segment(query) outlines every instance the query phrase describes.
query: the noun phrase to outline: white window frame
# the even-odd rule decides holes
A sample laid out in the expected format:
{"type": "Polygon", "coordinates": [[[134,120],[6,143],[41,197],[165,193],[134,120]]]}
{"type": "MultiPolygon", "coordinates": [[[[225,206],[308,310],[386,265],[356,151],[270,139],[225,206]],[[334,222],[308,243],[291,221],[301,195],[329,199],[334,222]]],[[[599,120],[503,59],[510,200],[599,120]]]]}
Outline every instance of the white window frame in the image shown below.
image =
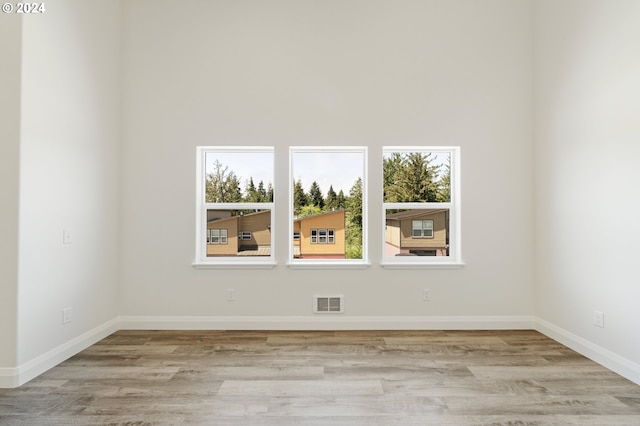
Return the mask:
{"type": "MultiPolygon", "coordinates": [[[[275,192],[275,151],[273,146],[197,146],[196,151],[196,215],[195,219],[196,229],[195,259],[192,265],[196,268],[272,268],[276,266],[275,253],[275,202],[251,203],[242,202],[226,203],[205,203],[206,153],[236,153],[240,155],[251,153],[271,153],[274,161],[273,167],[274,173],[272,184],[275,192]],[[207,210],[270,210],[271,237],[270,244],[270,256],[231,256],[207,257],[207,210]]],[[[247,179],[249,175],[241,177],[247,179]]]]}
{"type": "MultiPolygon", "coordinates": [[[[289,224],[289,239],[288,243],[289,249],[287,266],[293,269],[359,269],[368,268],[371,264],[369,259],[368,244],[368,147],[364,146],[289,146],[289,204],[288,208],[289,224]],[[296,178],[293,161],[293,157],[295,153],[361,153],[362,159],[362,259],[304,259],[294,258],[293,247],[294,247],[293,238],[294,217],[293,212],[294,208],[293,189],[293,184],[296,178]]],[[[312,182],[306,182],[307,186],[312,182]]]]}
{"type": "Polygon", "coordinates": [[[451,160],[451,174],[450,178],[451,186],[451,198],[449,202],[422,202],[390,203],[382,202],[382,223],[380,228],[382,235],[382,258],[380,265],[386,268],[417,269],[437,269],[458,268],[463,267],[461,241],[461,191],[460,146],[383,146],[383,155],[396,152],[403,153],[449,153],[451,160]],[[399,256],[393,257],[385,256],[385,246],[386,212],[390,209],[449,209],[449,256],[399,256]]]}
{"type": "Polygon", "coordinates": [[[242,241],[248,241],[252,239],[252,235],[251,231],[240,231],[239,234],[239,240],[242,241]]]}

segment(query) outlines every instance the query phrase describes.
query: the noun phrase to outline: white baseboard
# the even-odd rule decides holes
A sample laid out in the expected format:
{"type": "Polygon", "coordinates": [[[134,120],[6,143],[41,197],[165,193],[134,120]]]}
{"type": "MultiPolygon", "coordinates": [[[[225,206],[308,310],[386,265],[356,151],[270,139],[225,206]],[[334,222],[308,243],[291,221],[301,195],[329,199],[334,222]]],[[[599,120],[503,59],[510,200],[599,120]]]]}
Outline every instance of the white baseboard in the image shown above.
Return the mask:
{"type": "Polygon", "coordinates": [[[569,332],[546,321],[536,317],[535,324],[535,330],[559,342],[586,357],[611,370],[633,382],[640,385],[640,364],[634,362],[618,355],[581,337],[569,332]]]}
{"type": "Polygon", "coordinates": [[[535,318],[530,316],[447,316],[391,317],[365,316],[361,317],[340,315],[319,314],[312,316],[284,316],[280,317],[236,316],[225,317],[203,316],[170,317],[166,316],[128,316],[120,317],[120,329],[167,330],[395,330],[484,330],[497,329],[533,329],[535,318]]]}
{"type": "Polygon", "coordinates": [[[0,388],[11,388],[20,386],[74,355],[113,333],[119,329],[119,321],[117,317],[51,350],[15,368],[0,368],[0,388]]]}

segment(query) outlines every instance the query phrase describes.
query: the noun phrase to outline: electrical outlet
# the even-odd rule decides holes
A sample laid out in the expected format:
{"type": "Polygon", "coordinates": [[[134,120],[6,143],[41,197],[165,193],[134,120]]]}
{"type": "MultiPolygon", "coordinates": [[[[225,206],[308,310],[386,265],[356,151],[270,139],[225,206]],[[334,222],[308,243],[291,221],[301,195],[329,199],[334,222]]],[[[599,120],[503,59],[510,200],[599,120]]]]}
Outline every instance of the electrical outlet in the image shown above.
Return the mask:
{"type": "Polygon", "coordinates": [[[227,295],[226,300],[229,301],[235,301],[235,289],[227,289],[227,295]]]}
{"type": "Polygon", "coordinates": [[[62,323],[65,324],[69,324],[67,323],[71,322],[71,318],[72,308],[68,307],[70,308],[67,308],[63,309],[62,314],[63,312],[62,323]]]}
{"type": "Polygon", "coordinates": [[[596,310],[594,313],[593,322],[595,326],[599,327],[604,328],[604,313],[596,310]]]}
{"type": "Polygon", "coordinates": [[[63,244],[72,244],[73,240],[73,235],[72,230],[68,228],[64,228],[62,234],[62,240],[63,244]]]}
{"type": "Polygon", "coordinates": [[[430,289],[423,289],[423,301],[431,301],[431,298],[430,289]]]}

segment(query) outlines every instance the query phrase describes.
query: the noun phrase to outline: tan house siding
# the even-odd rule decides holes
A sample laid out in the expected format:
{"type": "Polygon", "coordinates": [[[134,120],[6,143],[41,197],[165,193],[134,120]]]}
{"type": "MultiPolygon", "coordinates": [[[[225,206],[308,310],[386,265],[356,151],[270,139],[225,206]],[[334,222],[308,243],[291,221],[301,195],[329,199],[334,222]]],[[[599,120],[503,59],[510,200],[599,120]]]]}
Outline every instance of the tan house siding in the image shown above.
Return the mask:
{"type": "Polygon", "coordinates": [[[232,218],[218,220],[207,223],[207,229],[227,229],[227,244],[207,244],[207,256],[235,256],[238,251],[238,238],[237,217],[230,217],[232,218]]]}
{"type": "MultiPolygon", "coordinates": [[[[207,229],[227,229],[227,244],[207,244],[207,256],[235,256],[246,250],[256,250],[260,248],[261,252],[268,253],[271,243],[271,233],[270,228],[271,212],[268,210],[237,216],[228,217],[229,211],[216,211],[210,215],[220,219],[211,220],[207,224],[207,229]],[[244,231],[252,232],[250,240],[241,240],[238,233],[244,231]]],[[[251,253],[251,255],[264,255],[260,254],[251,253]]]]}
{"type": "Polygon", "coordinates": [[[431,248],[435,249],[437,248],[446,247],[446,232],[445,213],[441,211],[440,213],[423,215],[406,219],[401,221],[400,232],[400,246],[403,248],[431,248]],[[433,238],[412,238],[412,220],[434,220],[434,234],[433,238]]]}
{"type": "Polygon", "coordinates": [[[398,247],[400,246],[400,221],[396,220],[389,219],[385,228],[385,241],[388,243],[398,247]]]}
{"type": "Polygon", "coordinates": [[[300,255],[302,258],[307,257],[321,257],[344,258],[345,254],[345,213],[343,209],[335,212],[331,212],[315,216],[299,219],[294,222],[294,231],[300,231],[300,255]],[[334,243],[318,244],[320,243],[311,243],[311,229],[334,229],[334,243]]]}
{"type": "Polygon", "coordinates": [[[271,218],[270,211],[263,211],[261,212],[253,213],[239,217],[238,222],[238,231],[236,235],[240,232],[245,231],[251,232],[251,240],[239,240],[239,250],[247,248],[252,248],[270,246],[271,242],[270,221],[271,218]]]}
{"type": "Polygon", "coordinates": [[[447,210],[425,211],[421,214],[419,210],[409,210],[389,215],[386,220],[385,239],[385,255],[390,256],[394,256],[398,254],[423,251],[432,251],[438,256],[447,256],[447,210]],[[413,237],[412,232],[412,224],[414,220],[433,220],[433,237],[413,237]]]}

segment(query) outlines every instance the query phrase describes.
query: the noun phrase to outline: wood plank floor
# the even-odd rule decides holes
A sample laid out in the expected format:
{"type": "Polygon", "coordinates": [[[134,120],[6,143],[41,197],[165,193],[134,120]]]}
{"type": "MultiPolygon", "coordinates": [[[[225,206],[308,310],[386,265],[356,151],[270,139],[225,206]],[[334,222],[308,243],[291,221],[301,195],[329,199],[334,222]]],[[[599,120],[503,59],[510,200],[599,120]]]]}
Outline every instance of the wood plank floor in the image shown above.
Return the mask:
{"type": "Polygon", "coordinates": [[[410,425],[640,425],[640,387],[535,331],[335,331],[331,332],[261,331],[119,331],[17,389],[0,389],[0,425],[410,425]]]}

